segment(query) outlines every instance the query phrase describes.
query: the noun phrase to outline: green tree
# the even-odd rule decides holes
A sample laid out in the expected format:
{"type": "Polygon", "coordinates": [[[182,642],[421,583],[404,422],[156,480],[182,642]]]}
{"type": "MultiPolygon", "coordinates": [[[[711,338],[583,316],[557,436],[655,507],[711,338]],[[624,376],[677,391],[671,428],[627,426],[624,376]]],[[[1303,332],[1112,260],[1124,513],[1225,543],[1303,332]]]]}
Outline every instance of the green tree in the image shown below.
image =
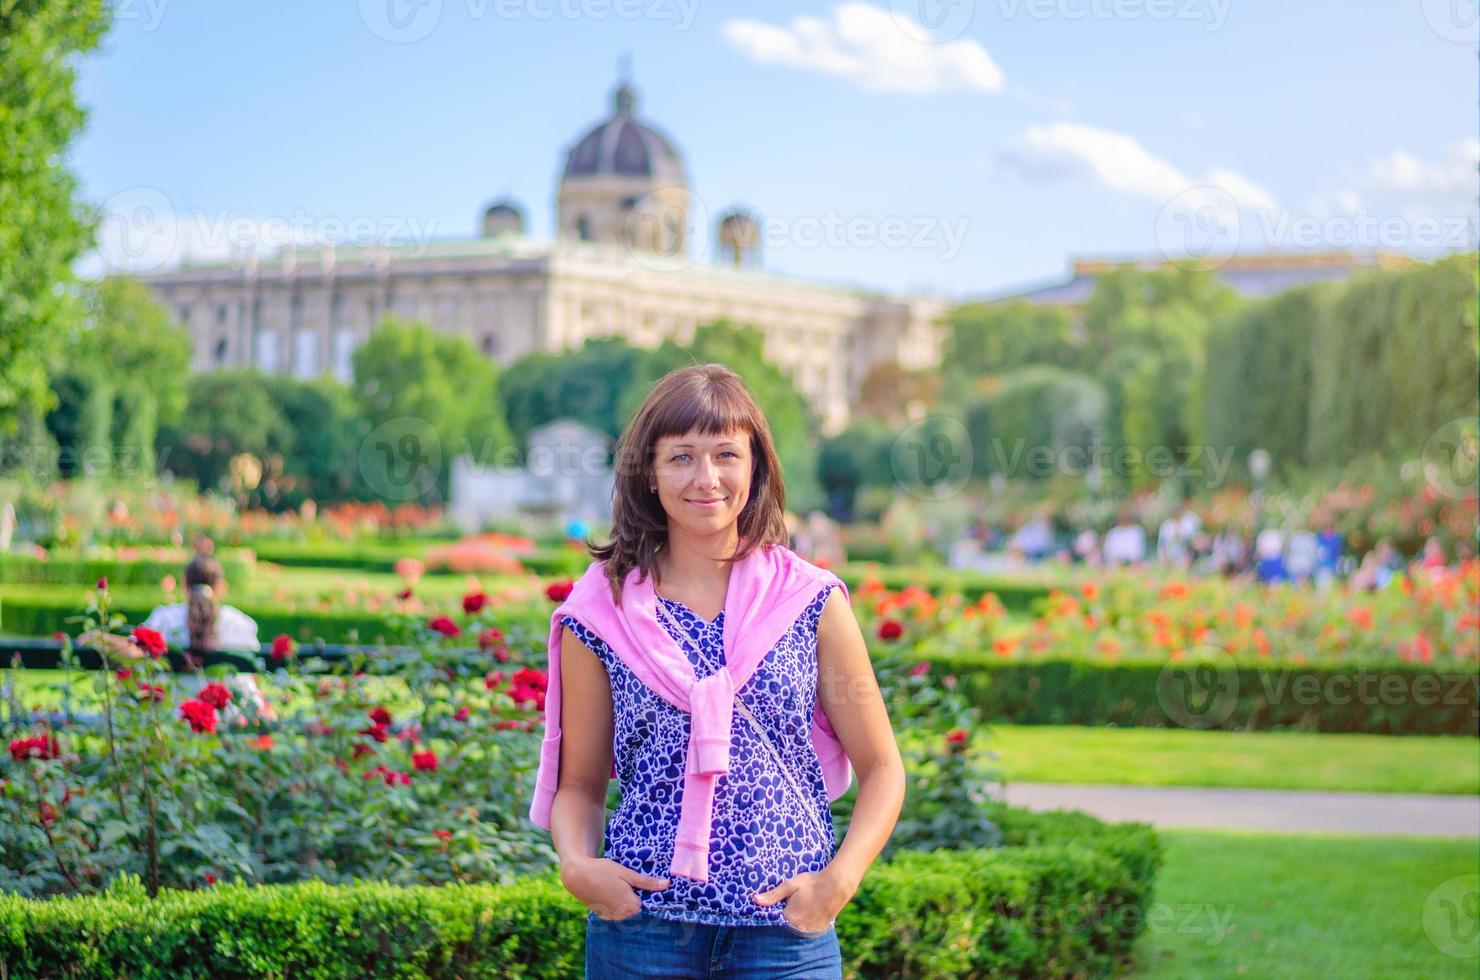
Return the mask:
{"type": "Polygon", "coordinates": [[[272,506],[295,508],[305,500],[330,501],[373,498],[374,494],[365,482],[358,465],[357,454],[369,427],[360,415],[350,386],[329,375],[300,380],[282,374],[267,377],[264,382],[270,399],[278,408],[286,425],[273,433],[269,452],[283,460],[282,475],[274,478],[272,506]]]}
{"type": "Polygon", "coordinates": [[[0,330],[0,432],[15,432],[22,405],[40,413],[56,405],[48,386],[47,358],[62,337],[82,318],[82,306],[73,287],[72,264],[89,245],[99,220],[77,199],[77,180],[64,164],[66,152],[87,119],[75,96],[75,56],[95,49],[109,26],[104,0],[0,0],[0,155],[0,330]]]}
{"type": "Polygon", "coordinates": [[[501,375],[499,386],[511,432],[520,446],[526,446],[530,430],[562,418],[573,418],[615,439],[620,433],[623,419],[620,413],[621,399],[639,377],[647,351],[634,347],[621,338],[592,338],[574,352],[536,352],[511,363],[501,375]]]}
{"type": "MultiPolygon", "coordinates": [[[[366,342],[353,353],[353,392],[361,414],[372,430],[393,436],[384,443],[396,457],[385,464],[415,471],[404,477],[430,494],[434,502],[447,499],[452,459],[467,453],[478,463],[493,462],[513,441],[499,396],[498,370],[466,336],[440,333],[428,325],[388,316],[366,342]]],[[[388,493],[384,480],[371,479],[381,494],[388,493]]]]}
{"type": "Polygon", "coordinates": [[[252,458],[265,474],[275,448],[290,444],[292,437],[290,426],[270,393],[268,382],[256,368],[232,368],[193,375],[188,379],[186,408],[179,423],[161,427],[159,438],[160,467],[196,482],[199,489],[233,492],[242,504],[263,505],[267,503],[259,481],[246,486],[232,483],[231,460],[242,453],[252,458]]]}

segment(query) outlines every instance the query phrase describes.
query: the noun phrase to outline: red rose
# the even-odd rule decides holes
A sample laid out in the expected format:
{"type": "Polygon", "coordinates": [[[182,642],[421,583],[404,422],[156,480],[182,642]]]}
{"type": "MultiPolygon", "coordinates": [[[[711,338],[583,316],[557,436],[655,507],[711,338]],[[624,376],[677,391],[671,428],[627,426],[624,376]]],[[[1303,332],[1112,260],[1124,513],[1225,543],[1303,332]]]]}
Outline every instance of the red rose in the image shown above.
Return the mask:
{"type": "Polygon", "coordinates": [[[180,708],[182,720],[188,722],[195,733],[215,733],[217,724],[217,712],[215,706],[205,701],[190,699],[181,704],[180,708]]]}
{"type": "Polygon", "coordinates": [[[204,875],[205,882],[209,886],[213,886],[217,881],[217,877],[213,872],[207,871],[204,875]]]}
{"type": "Polygon", "coordinates": [[[433,835],[445,841],[449,840],[453,837],[450,831],[443,829],[436,829],[432,831],[433,835]]]}
{"type": "Polygon", "coordinates": [[[286,659],[292,654],[294,647],[293,641],[287,634],[278,634],[272,642],[270,654],[273,659],[286,659]]]}
{"type": "Polygon", "coordinates": [[[108,587],[108,581],[106,577],[100,577],[95,584],[98,591],[105,591],[108,587]]]}
{"type": "Polygon", "coordinates": [[[969,733],[961,729],[954,729],[945,735],[945,739],[949,747],[964,746],[969,738],[969,733]]]}
{"type": "Polygon", "coordinates": [[[140,626],[134,628],[130,634],[132,639],[152,657],[157,658],[162,656],[167,650],[167,646],[161,633],[148,627],[140,626]]]}
{"type": "Polygon", "coordinates": [[[449,638],[456,637],[461,634],[461,629],[456,623],[446,616],[439,616],[429,621],[427,625],[431,629],[449,638]]]}
{"type": "Polygon", "coordinates": [[[10,753],[14,761],[21,761],[27,758],[48,759],[56,758],[60,753],[59,743],[55,735],[48,736],[43,734],[36,736],[14,740],[9,743],[10,753]]]}
{"type": "Polygon", "coordinates": [[[434,751],[429,750],[422,752],[413,752],[411,758],[415,769],[425,771],[435,771],[438,767],[438,760],[434,751]]]}
{"type": "Polygon", "coordinates": [[[454,717],[456,720],[462,722],[467,721],[470,716],[470,708],[467,706],[462,706],[455,712],[454,717]]]}
{"type": "Polygon", "coordinates": [[[132,677],[133,673],[130,668],[123,668],[115,671],[116,678],[120,681],[127,681],[132,677]]]}
{"type": "Polygon", "coordinates": [[[275,744],[272,735],[264,733],[256,738],[249,740],[248,744],[253,748],[264,751],[272,748],[275,744]]]}
{"type": "Polygon", "coordinates": [[[467,593],[463,596],[462,605],[464,612],[470,615],[477,613],[486,607],[490,601],[488,596],[481,591],[467,593]]]}
{"type": "Polygon", "coordinates": [[[517,706],[531,701],[535,710],[543,710],[546,693],[547,677],[544,672],[536,668],[522,668],[514,673],[508,693],[517,706]]]}
{"type": "Polygon", "coordinates": [[[568,579],[553,583],[546,587],[545,592],[546,596],[552,601],[557,602],[563,602],[568,598],[573,587],[573,582],[568,579]]]}
{"type": "Polygon", "coordinates": [[[496,690],[503,680],[503,672],[495,670],[488,673],[485,677],[485,688],[490,691],[496,690]]]}
{"type": "Polygon", "coordinates": [[[501,642],[504,638],[504,634],[498,628],[490,628],[480,632],[478,636],[478,646],[480,650],[486,652],[494,650],[500,646],[501,642]]]}
{"type": "Polygon", "coordinates": [[[397,598],[401,600],[408,600],[412,598],[413,592],[411,588],[406,588],[397,593],[397,598]]]}
{"type": "Polygon", "coordinates": [[[393,720],[388,710],[382,706],[378,706],[367,713],[370,719],[378,725],[385,726],[389,726],[393,720]]]}
{"type": "Polygon", "coordinates": [[[357,742],[353,746],[352,751],[353,757],[357,758],[374,753],[374,748],[367,743],[357,742]]]}
{"type": "Polygon", "coordinates": [[[160,685],[151,685],[147,683],[140,683],[139,688],[141,699],[151,699],[156,702],[162,702],[166,700],[167,695],[164,687],[160,685]]]}
{"type": "Polygon", "coordinates": [[[358,730],[358,734],[368,735],[376,741],[382,743],[388,741],[388,730],[385,725],[375,724],[367,728],[358,730]]]}
{"type": "Polygon", "coordinates": [[[902,624],[893,619],[886,619],[881,622],[878,627],[877,632],[878,637],[882,640],[891,641],[898,639],[904,632],[902,624]]]}
{"type": "Polygon", "coordinates": [[[219,710],[224,708],[232,700],[233,694],[225,685],[218,682],[210,682],[204,686],[198,695],[199,700],[204,701],[219,710]]]}

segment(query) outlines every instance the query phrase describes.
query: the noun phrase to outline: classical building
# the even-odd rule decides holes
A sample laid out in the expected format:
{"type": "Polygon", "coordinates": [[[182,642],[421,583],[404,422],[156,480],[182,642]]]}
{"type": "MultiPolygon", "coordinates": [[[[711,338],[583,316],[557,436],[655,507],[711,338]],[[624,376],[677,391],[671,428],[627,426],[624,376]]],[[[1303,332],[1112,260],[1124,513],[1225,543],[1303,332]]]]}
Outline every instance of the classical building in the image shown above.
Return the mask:
{"type": "Polygon", "coordinates": [[[781,276],[760,270],[754,219],[740,210],[724,213],[713,228],[717,261],[697,262],[691,224],[691,190],[681,155],[672,141],[638,118],[634,91],[625,82],[614,91],[611,115],[575,141],[567,153],[557,195],[556,237],[547,243],[526,238],[523,211],[512,201],[499,201],[485,209],[479,238],[350,246],[284,247],[269,258],[195,264],[141,277],[189,330],[195,346],[194,369],[248,365],[307,378],[325,372],[348,379],[352,354],[386,314],[428,322],[439,330],[467,335],[486,356],[503,366],[529,352],[577,349],[590,337],[619,336],[638,346],[655,346],[668,337],[686,343],[699,325],[722,318],[761,330],[768,357],[790,376],[824,420],[824,431],[834,433],[849,420],[849,407],[871,367],[892,360],[911,370],[938,364],[948,301],[935,297],[897,294],[781,276]]]}

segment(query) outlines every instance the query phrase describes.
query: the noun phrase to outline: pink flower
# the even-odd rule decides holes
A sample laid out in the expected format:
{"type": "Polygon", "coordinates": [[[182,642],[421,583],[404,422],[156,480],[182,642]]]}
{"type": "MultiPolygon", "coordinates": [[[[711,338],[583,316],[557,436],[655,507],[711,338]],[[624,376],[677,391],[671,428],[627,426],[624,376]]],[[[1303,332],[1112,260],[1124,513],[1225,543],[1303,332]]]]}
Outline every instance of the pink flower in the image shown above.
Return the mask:
{"type": "Polygon", "coordinates": [[[927,673],[931,667],[929,661],[921,661],[914,666],[909,672],[909,677],[918,677],[927,673]]]}

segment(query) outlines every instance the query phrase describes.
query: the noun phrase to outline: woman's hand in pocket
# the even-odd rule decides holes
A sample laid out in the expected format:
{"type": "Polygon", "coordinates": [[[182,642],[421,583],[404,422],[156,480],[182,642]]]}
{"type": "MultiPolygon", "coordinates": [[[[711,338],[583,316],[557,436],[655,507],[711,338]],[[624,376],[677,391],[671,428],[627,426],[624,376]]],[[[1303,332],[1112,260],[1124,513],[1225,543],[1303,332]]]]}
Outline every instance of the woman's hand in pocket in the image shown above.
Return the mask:
{"type": "Polygon", "coordinates": [[[637,914],[641,909],[641,899],[633,889],[661,890],[669,887],[668,879],[640,874],[608,858],[586,858],[573,862],[566,862],[561,865],[561,881],[566,890],[603,919],[623,919],[637,914]]]}

